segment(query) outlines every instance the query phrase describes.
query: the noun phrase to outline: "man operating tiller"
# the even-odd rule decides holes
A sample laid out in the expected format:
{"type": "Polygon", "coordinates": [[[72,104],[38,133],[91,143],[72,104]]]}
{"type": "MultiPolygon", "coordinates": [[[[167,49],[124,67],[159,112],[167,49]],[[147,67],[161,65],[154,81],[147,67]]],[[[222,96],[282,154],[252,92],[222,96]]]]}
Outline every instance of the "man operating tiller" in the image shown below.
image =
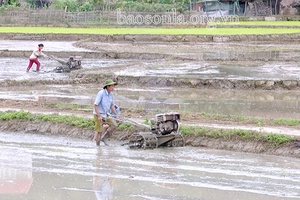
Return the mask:
{"type": "Polygon", "coordinates": [[[110,79],[108,79],[107,81],[106,79],[103,89],[100,90],[97,95],[94,104],[94,108],[93,112],[94,116],[95,126],[96,131],[94,137],[93,141],[94,140],[96,141],[96,145],[99,146],[100,145],[100,141],[104,142],[105,145],[108,145],[106,139],[106,135],[111,132],[114,131],[117,126],[117,124],[114,118],[108,118],[108,113],[110,108],[112,112],[116,117],[117,120],[119,117],[118,113],[116,111],[114,104],[113,92],[114,88],[117,83],[110,79]]]}

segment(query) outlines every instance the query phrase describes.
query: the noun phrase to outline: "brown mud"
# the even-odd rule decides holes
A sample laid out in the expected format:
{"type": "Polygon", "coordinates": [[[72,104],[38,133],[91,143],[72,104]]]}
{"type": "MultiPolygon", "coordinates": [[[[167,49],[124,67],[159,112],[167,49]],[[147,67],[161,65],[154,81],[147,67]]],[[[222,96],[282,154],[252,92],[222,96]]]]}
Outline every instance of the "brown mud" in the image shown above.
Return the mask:
{"type": "MultiPolygon", "coordinates": [[[[226,140],[218,138],[209,138],[201,136],[185,136],[186,145],[191,146],[205,148],[209,148],[226,150],[242,152],[253,153],[261,153],[273,155],[284,156],[291,157],[300,158],[300,140],[298,140],[281,145],[277,147],[264,142],[258,141],[245,141],[241,138],[226,140]]],[[[57,135],[62,135],[71,137],[82,138],[87,139],[92,141],[94,131],[80,128],[60,123],[43,122],[41,123],[27,121],[13,120],[8,121],[1,121],[0,129],[5,131],[14,132],[23,132],[44,134],[57,135]]],[[[109,138],[119,140],[125,143],[128,138],[133,132],[118,131],[111,134],[109,138]]]]}
{"type": "Polygon", "coordinates": [[[198,42],[224,42],[235,41],[248,42],[259,41],[263,42],[272,41],[300,41],[300,33],[282,34],[268,34],[260,35],[262,34],[240,35],[184,35],[168,35],[166,34],[162,35],[156,34],[158,35],[138,34],[140,35],[128,34],[117,34],[113,35],[97,34],[52,34],[51,33],[45,34],[31,34],[9,33],[0,34],[0,39],[3,40],[49,40],[66,41],[87,40],[91,40],[101,42],[135,42],[137,41],[150,42],[154,41],[159,42],[189,42],[193,43],[198,42]]]}
{"type": "MultiPolygon", "coordinates": [[[[178,77],[170,76],[135,76],[122,74],[117,77],[120,85],[133,86],[181,87],[190,88],[225,89],[270,90],[300,90],[300,82],[298,78],[293,78],[289,77],[283,78],[260,78],[246,73],[260,73],[260,67],[253,72],[250,71],[254,63],[263,67],[265,63],[281,66],[287,64],[296,69],[300,60],[298,42],[300,39],[300,34],[266,35],[239,35],[217,36],[195,35],[97,35],[75,34],[16,34],[8,33],[6,34],[0,34],[0,39],[5,40],[20,40],[75,41],[74,46],[89,50],[75,53],[86,59],[113,59],[117,60],[126,59],[142,60],[152,62],[170,62],[174,63],[178,62],[209,63],[217,63],[225,66],[222,72],[236,77],[237,78],[196,76],[182,76],[178,77]],[[227,69],[225,65],[247,67],[247,71],[237,71],[241,69],[227,69]],[[271,44],[266,44],[267,40],[271,44]]],[[[79,70],[69,74],[69,80],[45,80],[27,81],[5,80],[0,82],[0,86],[5,87],[19,86],[20,85],[29,86],[37,84],[47,85],[48,84],[92,84],[97,83],[104,78],[114,76],[115,72],[121,71],[128,66],[124,65],[107,68],[102,68],[86,70],[79,70]]],[[[2,49],[0,52],[0,57],[13,57],[17,58],[22,57],[26,58],[32,51],[2,49]]],[[[48,51],[47,54],[62,57],[66,57],[71,53],[66,51],[62,52],[48,51]]]]}
{"type": "MultiPolygon", "coordinates": [[[[206,148],[218,149],[251,153],[261,153],[265,154],[300,158],[300,140],[298,139],[294,141],[276,146],[270,145],[270,143],[259,141],[251,141],[238,137],[230,139],[212,138],[201,136],[194,136],[190,135],[185,137],[185,141],[187,146],[206,148]]],[[[41,122],[35,122],[19,120],[4,121],[2,120],[0,124],[0,129],[5,131],[14,132],[23,132],[44,134],[57,135],[62,135],[72,137],[76,137],[92,140],[94,134],[94,130],[84,129],[61,123],[41,122]]],[[[91,110],[79,110],[59,108],[50,105],[32,101],[28,101],[25,103],[21,101],[0,100],[0,108],[23,109],[31,112],[46,113],[54,113],[67,114],[87,117],[91,115],[91,110]]],[[[227,121],[223,121],[211,120],[203,118],[197,118],[194,116],[185,116],[185,119],[180,123],[185,124],[194,124],[206,122],[207,123],[217,123],[222,124],[226,123],[235,124],[241,124],[241,122],[227,121]]],[[[126,141],[131,134],[139,131],[138,129],[130,131],[117,131],[111,134],[109,138],[121,141],[121,142],[126,143],[126,141]]],[[[135,119],[142,115],[147,118],[147,117],[152,118],[151,114],[144,111],[137,111],[127,110],[122,112],[122,116],[130,119],[135,119]]],[[[248,123],[243,125],[249,125],[248,123]]]]}
{"type": "Polygon", "coordinates": [[[14,80],[5,80],[0,82],[0,86],[3,87],[32,86],[37,85],[58,85],[73,84],[71,85],[80,84],[98,84],[100,80],[101,80],[113,77],[114,79],[118,79],[118,84],[122,86],[134,87],[139,86],[148,87],[146,86],[157,87],[172,87],[189,88],[212,89],[245,89],[250,90],[254,89],[269,90],[296,90],[300,89],[300,80],[235,80],[213,79],[203,79],[181,78],[157,77],[146,77],[120,76],[116,76],[112,73],[110,74],[107,69],[105,74],[98,73],[101,70],[98,70],[97,74],[86,74],[86,72],[75,72],[70,75],[70,79],[66,80],[36,80],[30,81],[26,80],[22,81],[14,80]]]}

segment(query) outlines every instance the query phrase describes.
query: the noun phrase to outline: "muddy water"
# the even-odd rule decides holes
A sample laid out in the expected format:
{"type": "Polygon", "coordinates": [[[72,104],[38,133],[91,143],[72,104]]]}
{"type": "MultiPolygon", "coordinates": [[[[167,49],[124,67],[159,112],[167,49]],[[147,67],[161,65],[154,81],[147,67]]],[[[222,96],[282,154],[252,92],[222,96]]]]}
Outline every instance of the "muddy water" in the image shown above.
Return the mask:
{"type": "Polygon", "coordinates": [[[101,146],[97,149],[92,142],[87,140],[35,134],[0,132],[0,198],[5,200],[12,199],[28,199],[32,200],[49,199],[96,199],[155,199],[160,200],[205,199],[210,200],[229,199],[236,200],[240,199],[249,200],[285,200],[300,199],[300,161],[289,158],[211,150],[187,147],[149,150],[131,150],[115,141],[110,141],[111,146],[101,146]]]}
{"type": "MultiPolygon", "coordinates": [[[[235,116],[255,117],[276,118],[300,118],[300,91],[295,90],[287,91],[265,91],[259,90],[255,91],[243,90],[223,90],[199,89],[161,88],[129,88],[117,86],[115,90],[115,102],[123,108],[129,108],[153,110],[159,112],[177,111],[182,112],[215,114],[235,116]]],[[[41,101],[48,103],[86,105],[90,106],[93,104],[95,96],[100,87],[95,85],[78,85],[75,87],[72,85],[36,85],[24,90],[23,87],[0,88],[0,99],[24,100],[41,101]]]]}
{"type": "MultiPolygon", "coordinates": [[[[116,67],[115,75],[120,77],[124,76],[147,77],[168,77],[172,79],[181,78],[206,79],[251,80],[299,80],[300,76],[299,65],[299,44],[274,42],[269,44],[254,42],[245,44],[239,43],[199,43],[191,45],[190,43],[164,43],[160,42],[146,43],[99,43],[86,45],[97,45],[99,51],[123,52],[157,54],[166,54],[183,58],[181,59],[163,59],[155,60],[133,59],[91,59],[83,58],[82,63],[85,73],[97,73],[97,69],[116,67]]],[[[121,107],[126,108],[151,109],[159,112],[168,111],[191,112],[214,114],[277,118],[300,118],[300,107],[299,98],[300,94],[299,90],[263,91],[226,90],[198,89],[161,88],[145,87],[131,88],[124,86],[118,86],[116,90],[116,101],[121,107]]],[[[29,88],[15,87],[8,88],[4,87],[0,88],[0,98],[5,99],[34,100],[42,99],[50,103],[69,103],[87,105],[91,105],[95,95],[101,86],[89,85],[55,85],[43,86],[37,85],[29,88]]],[[[56,61],[41,58],[42,68],[42,73],[25,73],[28,62],[28,55],[19,58],[0,57],[0,81],[7,80],[68,80],[68,74],[51,73],[54,68],[61,65],[56,61]]],[[[74,42],[40,41],[45,44],[44,52],[68,52],[72,55],[81,52],[93,53],[90,49],[74,47],[74,42]]],[[[0,50],[5,51],[25,51],[30,53],[39,42],[35,41],[9,40],[2,40],[0,50]]]]}
{"type": "MultiPolygon", "coordinates": [[[[18,81],[27,80],[57,80],[68,79],[68,74],[64,73],[54,73],[56,67],[63,66],[55,60],[51,59],[49,60],[45,58],[40,58],[41,68],[41,72],[38,73],[34,72],[36,69],[35,63],[32,67],[30,72],[26,73],[27,68],[29,60],[26,58],[0,58],[0,69],[1,67],[0,76],[0,81],[7,80],[20,80],[18,81]]],[[[94,59],[86,59],[82,61],[82,65],[86,69],[93,69],[99,67],[103,68],[108,67],[122,65],[127,62],[126,61],[120,60],[116,60],[94,59]]],[[[60,58],[67,62],[69,58],[60,58]]]]}
{"type": "Polygon", "coordinates": [[[28,51],[32,51],[38,44],[43,43],[44,45],[44,49],[45,53],[48,51],[53,51],[62,52],[67,50],[69,52],[73,53],[85,51],[83,52],[90,52],[90,50],[82,48],[78,48],[73,45],[75,42],[71,42],[51,41],[46,41],[26,40],[1,40],[0,50],[13,50],[28,51]]]}
{"type": "MultiPolygon", "coordinates": [[[[300,102],[299,104],[300,92],[297,90],[285,91],[237,90],[223,90],[201,89],[193,88],[191,89],[146,87],[130,88],[122,86],[118,86],[115,91],[116,97],[116,103],[125,108],[152,109],[160,112],[169,111],[208,113],[209,114],[234,115],[254,117],[285,118],[300,118],[300,102]]],[[[100,87],[95,85],[56,85],[42,86],[38,85],[26,88],[20,87],[4,87],[0,88],[0,99],[28,100],[32,100],[36,101],[42,99],[49,103],[68,103],[84,105],[92,105],[94,98],[100,87]]],[[[58,66],[57,61],[49,60],[42,60],[42,68],[44,72],[40,73],[25,73],[27,59],[0,58],[0,62],[1,66],[5,66],[0,73],[0,80],[12,79],[19,80],[64,80],[68,79],[68,74],[49,72],[58,66]]],[[[141,67],[132,65],[129,69],[127,68],[118,71],[119,75],[124,74],[135,76],[139,75],[144,76],[201,76],[209,77],[219,76],[227,76],[224,68],[221,74],[219,68],[214,68],[212,64],[206,68],[199,68],[199,64],[179,67],[174,70],[163,68],[162,64],[157,65],[147,63],[149,64],[144,63],[141,67]]],[[[113,60],[101,59],[97,60],[91,59],[87,59],[82,62],[86,70],[93,70],[97,68],[103,68],[133,63],[135,61],[129,60],[113,60]]],[[[295,79],[300,73],[297,72],[298,68],[294,70],[291,68],[282,68],[277,67],[273,67],[270,75],[265,75],[271,78],[283,76],[295,79]]],[[[248,75],[243,77],[245,79],[251,78],[247,69],[241,68],[234,70],[234,66],[225,70],[233,70],[240,75],[247,71],[248,75]]],[[[270,72],[267,70],[264,72],[260,72],[261,76],[270,72]]],[[[257,79],[260,75],[255,76],[253,72],[252,76],[257,79]]],[[[230,76],[234,76],[232,72],[230,76]]]]}
{"type": "MultiPolygon", "coordinates": [[[[132,151],[114,141],[110,142],[115,146],[97,148],[91,141],[71,138],[15,133],[0,132],[0,199],[28,199],[32,200],[51,199],[153,199],[161,200],[202,199],[218,200],[223,199],[240,199],[275,200],[300,199],[300,181],[299,160],[287,158],[194,148],[189,147],[166,149],[158,149],[151,151],[132,151]]],[[[143,48],[146,53],[167,53],[191,59],[184,60],[133,60],[83,59],[82,64],[87,73],[92,73],[99,68],[128,65],[115,72],[116,75],[141,76],[187,77],[237,79],[268,79],[272,80],[299,79],[299,53],[297,44],[277,45],[253,44],[248,46],[227,44],[226,50],[222,45],[201,44],[192,48],[188,45],[179,45],[173,48],[168,45],[149,45],[143,48]],[[242,55],[246,55],[245,59],[233,61],[242,55]]],[[[190,112],[276,118],[274,117],[300,118],[299,98],[300,92],[296,90],[274,91],[214,90],[145,87],[131,88],[124,86],[117,86],[115,93],[115,100],[123,108],[152,109],[158,112],[167,111],[190,112]]],[[[50,103],[68,103],[86,105],[91,105],[100,86],[92,85],[37,85],[30,87],[0,87],[0,99],[44,101],[50,103]]],[[[37,80],[68,79],[68,75],[50,72],[60,64],[53,60],[41,59],[43,73],[24,73],[28,62],[28,55],[18,58],[0,57],[0,81],[9,79],[26,80],[37,80]]],[[[90,51],[86,49],[75,48],[72,42],[53,42],[45,43],[45,51],[59,52],[68,51],[72,53],[90,51]]],[[[10,50],[31,51],[37,41],[1,41],[0,50],[10,50]]],[[[124,49],[116,44],[101,47],[107,50],[124,49]]],[[[137,53],[142,51],[134,43],[132,47],[137,53]]]]}

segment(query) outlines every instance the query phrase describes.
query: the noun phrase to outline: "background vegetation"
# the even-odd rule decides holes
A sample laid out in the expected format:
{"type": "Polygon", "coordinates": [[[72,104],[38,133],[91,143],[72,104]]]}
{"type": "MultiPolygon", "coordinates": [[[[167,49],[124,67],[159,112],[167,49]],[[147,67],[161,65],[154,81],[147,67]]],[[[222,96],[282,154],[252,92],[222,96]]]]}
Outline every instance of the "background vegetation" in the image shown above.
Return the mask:
{"type": "MultiPolygon", "coordinates": [[[[196,2],[196,0],[178,0],[180,1],[172,0],[118,0],[110,2],[105,1],[101,0],[56,0],[49,3],[42,1],[30,0],[26,0],[24,7],[31,8],[35,9],[36,8],[65,9],[69,12],[79,12],[96,10],[103,9],[104,5],[108,9],[114,9],[114,10],[118,9],[122,11],[127,11],[150,12],[166,12],[172,9],[176,8],[180,12],[186,11],[190,9],[190,4],[191,6],[192,1],[196,2]]],[[[20,7],[21,5],[18,0],[9,0],[11,1],[0,0],[0,6],[7,8],[10,7],[20,7]]]]}

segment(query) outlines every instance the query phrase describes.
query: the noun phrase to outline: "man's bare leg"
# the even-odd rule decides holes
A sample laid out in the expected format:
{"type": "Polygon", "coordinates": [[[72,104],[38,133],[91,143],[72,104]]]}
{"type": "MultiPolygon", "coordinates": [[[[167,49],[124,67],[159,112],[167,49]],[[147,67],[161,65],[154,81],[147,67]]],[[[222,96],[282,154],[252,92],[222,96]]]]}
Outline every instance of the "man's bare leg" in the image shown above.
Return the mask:
{"type": "Polygon", "coordinates": [[[95,134],[93,140],[97,141],[96,142],[96,145],[99,146],[100,144],[101,133],[99,132],[95,132],[95,134]]]}
{"type": "Polygon", "coordinates": [[[107,128],[101,135],[101,139],[100,140],[107,146],[109,146],[107,142],[107,134],[113,131],[116,127],[115,126],[111,126],[107,128]]]}
{"type": "Polygon", "coordinates": [[[104,130],[100,135],[100,141],[101,141],[107,146],[108,146],[108,142],[107,144],[105,137],[109,130],[110,130],[110,126],[108,124],[104,124],[103,126],[104,130]]]}

